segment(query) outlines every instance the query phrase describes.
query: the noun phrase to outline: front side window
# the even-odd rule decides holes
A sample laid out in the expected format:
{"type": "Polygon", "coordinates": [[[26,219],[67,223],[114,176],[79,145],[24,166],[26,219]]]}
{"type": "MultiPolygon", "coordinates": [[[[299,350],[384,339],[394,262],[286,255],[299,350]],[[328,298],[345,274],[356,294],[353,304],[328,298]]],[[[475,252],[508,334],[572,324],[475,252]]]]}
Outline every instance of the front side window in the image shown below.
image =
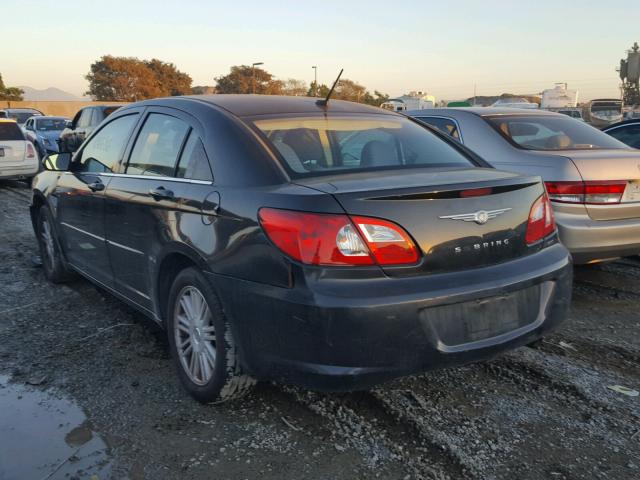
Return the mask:
{"type": "Polygon", "coordinates": [[[385,168],[446,167],[468,167],[474,165],[466,156],[425,128],[406,118],[387,115],[335,116],[295,117],[258,118],[253,123],[279,153],[288,169],[296,176],[312,176],[325,173],[336,173],[342,171],[359,171],[385,168]]]}
{"type": "Polygon", "coordinates": [[[97,134],[90,139],[82,151],[74,171],[83,172],[100,173],[113,172],[121,158],[134,126],[137,121],[138,115],[133,114],[117,118],[103,127],[97,134]]]}
{"type": "Polygon", "coordinates": [[[206,181],[213,181],[213,178],[208,158],[205,151],[203,143],[198,135],[192,132],[189,137],[184,149],[178,166],[177,177],[181,178],[206,181]]]}
{"type": "Polygon", "coordinates": [[[595,128],[582,122],[570,118],[566,116],[518,115],[499,115],[482,117],[505,138],[519,147],[530,150],[545,150],[556,151],[580,149],[615,149],[628,148],[624,144],[595,128]]]}
{"type": "Polygon", "coordinates": [[[190,126],[178,118],[162,114],[152,113],[147,118],[139,134],[129,160],[126,173],[132,175],[167,176],[173,176],[179,153],[190,126]]]}
{"type": "Polygon", "coordinates": [[[460,137],[458,129],[456,123],[452,120],[447,118],[439,117],[416,117],[416,119],[427,124],[428,124],[455,139],[460,141],[460,137]]]}
{"type": "Polygon", "coordinates": [[[618,140],[634,148],[640,148],[640,123],[616,128],[608,132],[607,133],[618,140]]]}

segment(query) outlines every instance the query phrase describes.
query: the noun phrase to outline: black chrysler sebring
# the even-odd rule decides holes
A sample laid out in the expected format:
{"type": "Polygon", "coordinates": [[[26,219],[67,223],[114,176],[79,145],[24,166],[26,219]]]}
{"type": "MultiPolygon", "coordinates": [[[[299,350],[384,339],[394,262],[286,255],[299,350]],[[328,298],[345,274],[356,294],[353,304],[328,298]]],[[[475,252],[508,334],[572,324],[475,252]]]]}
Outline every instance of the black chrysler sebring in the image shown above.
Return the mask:
{"type": "Polygon", "coordinates": [[[214,95],[147,100],[121,108],[100,125],[74,154],[63,153],[45,158],[44,169],[34,180],[31,214],[48,280],[61,283],[77,272],[164,326],[180,379],[188,391],[199,401],[221,401],[242,395],[257,380],[278,380],[326,390],[361,390],[394,377],[489,358],[502,351],[535,341],[566,318],[571,296],[572,259],[558,240],[553,214],[540,178],[498,171],[464,147],[427,126],[385,110],[336,100],[325,103],[312,98],[239,95],[214,95]]]}

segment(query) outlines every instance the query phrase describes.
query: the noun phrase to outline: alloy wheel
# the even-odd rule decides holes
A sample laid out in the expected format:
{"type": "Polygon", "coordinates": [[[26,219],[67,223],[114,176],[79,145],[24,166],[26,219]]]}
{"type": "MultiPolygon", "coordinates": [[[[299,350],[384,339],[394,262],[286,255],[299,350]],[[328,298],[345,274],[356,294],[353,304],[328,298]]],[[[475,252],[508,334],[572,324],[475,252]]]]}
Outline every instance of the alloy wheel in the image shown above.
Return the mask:
{"type": "Polygon", "coordinates": [[[195,286],[186,286],[178,294],[174,312],[174,327],[175,345],[181,365],[191,381],[198,385],[205,385],[213,376],[216,357],[215,330],[210,309],[202,293],[195,286]]]}

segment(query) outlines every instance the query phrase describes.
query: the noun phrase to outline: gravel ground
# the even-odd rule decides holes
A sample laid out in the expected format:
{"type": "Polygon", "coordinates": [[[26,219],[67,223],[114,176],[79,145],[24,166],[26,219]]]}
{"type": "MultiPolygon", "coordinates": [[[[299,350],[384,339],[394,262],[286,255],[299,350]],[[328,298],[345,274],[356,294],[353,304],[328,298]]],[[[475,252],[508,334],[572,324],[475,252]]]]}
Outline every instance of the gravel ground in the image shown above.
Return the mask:
{"type": "Polygon", "coordinates": [[[323,394],[287,386],[260,384],[250,396],[232,405],[204,406],[192,401],[180,387],[170,362],[164,335],[141,316],[83,279],[62,287],[49,285],[31,259],[37,252],[28,216],[29,190],[19,182],[0,182],[0,413],[0,459],[0,479],[27,478],[272,479],[540,479],[640,478],[640,399],[608,388],[619,385],[640,391],[640,260],[626,259],[600,266],[577,268],[571,319],[556,333],[534,348],[522,348],[489,362],[402,379],[367,393],[323,394]],[[33,438],[49,438],[33,452],[33,438]],[[30,448],[23,455],[6,452],[20,450],[21,441],[30,448]]]}

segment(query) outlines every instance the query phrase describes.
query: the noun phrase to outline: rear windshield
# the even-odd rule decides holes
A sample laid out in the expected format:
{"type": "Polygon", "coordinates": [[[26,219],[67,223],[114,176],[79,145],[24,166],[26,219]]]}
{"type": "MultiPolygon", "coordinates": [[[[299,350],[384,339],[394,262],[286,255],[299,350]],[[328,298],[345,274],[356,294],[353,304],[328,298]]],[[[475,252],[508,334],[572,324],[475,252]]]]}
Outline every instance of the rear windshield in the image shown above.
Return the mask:
{"type": "Polygon", "coordinates": [[[522,148],[532,150],[547,150],[556,151],[580,149],[620,149],[628,147],[610,136],[591,126],[566,116],[501,115],[490,117],[482,117],[488,122],[502,135],[513,143],[522,148]]]}
{"type": "Polygon", "coordinates": [[[388,115],[371,115],[369,116],[295,117],[259,119],[254,121],[255,126],[262,132],[280,154],[289,170],[297,176],[309,176],[340,171],[363,171],[387,168],[444,167],[469,167],[474,163],[456,149],[428,130],[405,118],[388,115]]]}
{"type": "Polygon", "coordinates": [[[57,131],[64,130],[66,124],[66,120],[62,118],[44,118],[36,120],[36,130],[41,131],[57,131]]]}
{"type": "Polygon", "coordinates": [[[6,122],[0,122],[0,141],[20,141],[25,139],[20,128],[15,122],[6,122]]]}

